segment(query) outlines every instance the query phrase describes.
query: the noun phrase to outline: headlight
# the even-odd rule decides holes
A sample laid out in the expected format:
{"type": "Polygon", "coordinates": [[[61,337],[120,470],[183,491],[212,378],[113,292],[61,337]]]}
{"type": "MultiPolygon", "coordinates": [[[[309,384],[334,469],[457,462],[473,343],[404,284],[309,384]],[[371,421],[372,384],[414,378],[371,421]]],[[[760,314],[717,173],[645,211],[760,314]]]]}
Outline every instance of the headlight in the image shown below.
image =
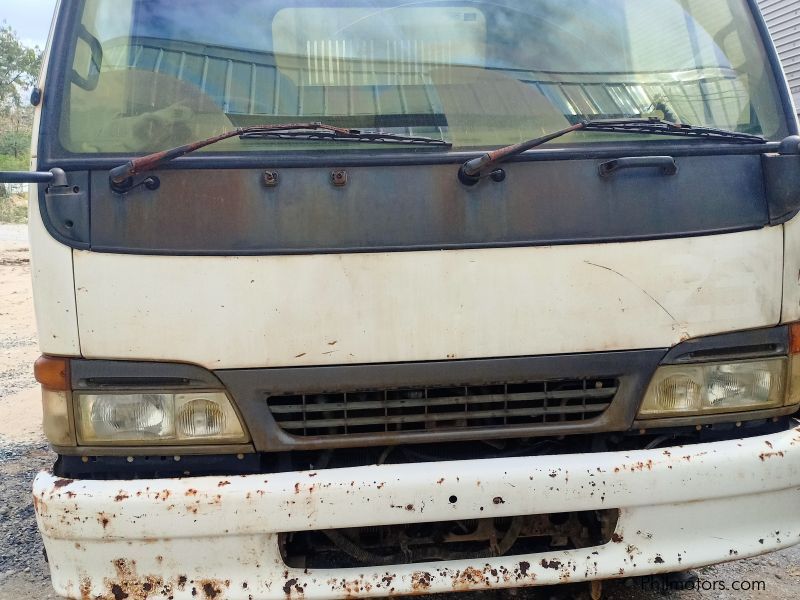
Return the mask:
{"type": "Polygon", "coordinates": [[[167,393],[118,393],[80,392],[75,394],[76,424],[79,444],[121,444],[125,443],[180,444],[225,443],[247,442],[247,436],[226,394],[221,392],[167,393]]]}
{"type": "Polygon", "coordinates": [[[658,368],[650,383],[639,413],[639,418],[650,418],[746,411],[781,407],[785,403],[788,359],[783,358],[735,362],[663,366],[658,368]]]}

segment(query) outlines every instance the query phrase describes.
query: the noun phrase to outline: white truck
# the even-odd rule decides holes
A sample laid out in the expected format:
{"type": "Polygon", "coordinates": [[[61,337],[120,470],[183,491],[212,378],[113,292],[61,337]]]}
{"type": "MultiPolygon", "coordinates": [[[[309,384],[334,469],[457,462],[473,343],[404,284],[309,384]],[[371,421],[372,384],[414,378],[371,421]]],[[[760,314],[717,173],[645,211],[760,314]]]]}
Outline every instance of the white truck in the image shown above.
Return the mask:
{"type": "Polygon", "coordinates": [[[781,549],[800,542],[800,137],[786,82],[754,0],[193,0],[61,0],[37,88],[32,170],[0,174],[0,181],[30,181],[30,230],[45,432],[59,460],[34,482],[33,498],[56,592],[69,598],[290,599],[322,600],[521,587],[675,572],[781,549]]]}

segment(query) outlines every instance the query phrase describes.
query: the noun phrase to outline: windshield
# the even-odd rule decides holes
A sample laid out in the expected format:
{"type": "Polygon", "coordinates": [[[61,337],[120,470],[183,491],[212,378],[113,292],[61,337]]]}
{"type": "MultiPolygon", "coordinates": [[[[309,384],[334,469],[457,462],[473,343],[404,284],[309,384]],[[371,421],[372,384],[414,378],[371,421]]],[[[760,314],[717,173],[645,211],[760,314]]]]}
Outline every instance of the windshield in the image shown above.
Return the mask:
{"type": "MultiPolygon", "coordinates": [[[[75,29],[59,128],[60,145],[70,153],[146,153],[213,136],[236,127],[259,124],[323,121],[337,126],[443,139],[459,150],[505,146],[561,129],[582,120],[646,116],[779,138],[788,134],[773,75],[746,0],[435,0],[398,2],[393,0],[86,0],[75,29]]],[[[216,152],[342,151],[343,145],[317,140],[231,139],[209,149],[216,152]]],[[[578,132],[556,142],[561,145],[621,141],[619,136],[578,132]]],[[[353,149],[372,152],[443,152],[442,147],[366,147],[353,144],[353,149]]]]}

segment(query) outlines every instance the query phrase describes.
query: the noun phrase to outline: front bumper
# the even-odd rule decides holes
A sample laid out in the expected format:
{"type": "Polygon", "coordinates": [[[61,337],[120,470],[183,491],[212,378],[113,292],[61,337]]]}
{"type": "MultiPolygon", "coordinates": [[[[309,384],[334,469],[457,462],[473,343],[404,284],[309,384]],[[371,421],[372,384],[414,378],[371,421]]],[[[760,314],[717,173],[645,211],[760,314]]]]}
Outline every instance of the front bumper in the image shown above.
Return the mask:
{"type": "Polygon", "coordinates": [[[316,599],[366,597],[550,584],[675,571],[758,554],[800,543],[800,428],[771,435],[724,442],[623,453],[584,454],[365,467],[248,476],[122,481],[63,480],[41,472],[34,481],[34,506],[49,558],[55,591],[71,598],[279,599],[296,598],[316,599]],[[291,569],[282,562],[277,541],[280,532],[620,508],[614,540],[598,547],[467,561],[448,561],[350,569],[291,569]]]}

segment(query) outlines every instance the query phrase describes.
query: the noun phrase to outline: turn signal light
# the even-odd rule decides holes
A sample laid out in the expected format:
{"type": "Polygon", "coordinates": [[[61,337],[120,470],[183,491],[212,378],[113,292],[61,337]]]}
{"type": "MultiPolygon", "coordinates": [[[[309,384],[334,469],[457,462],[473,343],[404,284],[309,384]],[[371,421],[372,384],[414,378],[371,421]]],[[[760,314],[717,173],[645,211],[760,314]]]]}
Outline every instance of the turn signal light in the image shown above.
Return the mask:
{"type": "Polygon", "coordinates": [[[69,362],[67,358],[46,356],[42,355],[34,362],[34,374],[36,381],[46,388],[51,390],[66,391],[70,390],[69,381],[69,362]]]}

